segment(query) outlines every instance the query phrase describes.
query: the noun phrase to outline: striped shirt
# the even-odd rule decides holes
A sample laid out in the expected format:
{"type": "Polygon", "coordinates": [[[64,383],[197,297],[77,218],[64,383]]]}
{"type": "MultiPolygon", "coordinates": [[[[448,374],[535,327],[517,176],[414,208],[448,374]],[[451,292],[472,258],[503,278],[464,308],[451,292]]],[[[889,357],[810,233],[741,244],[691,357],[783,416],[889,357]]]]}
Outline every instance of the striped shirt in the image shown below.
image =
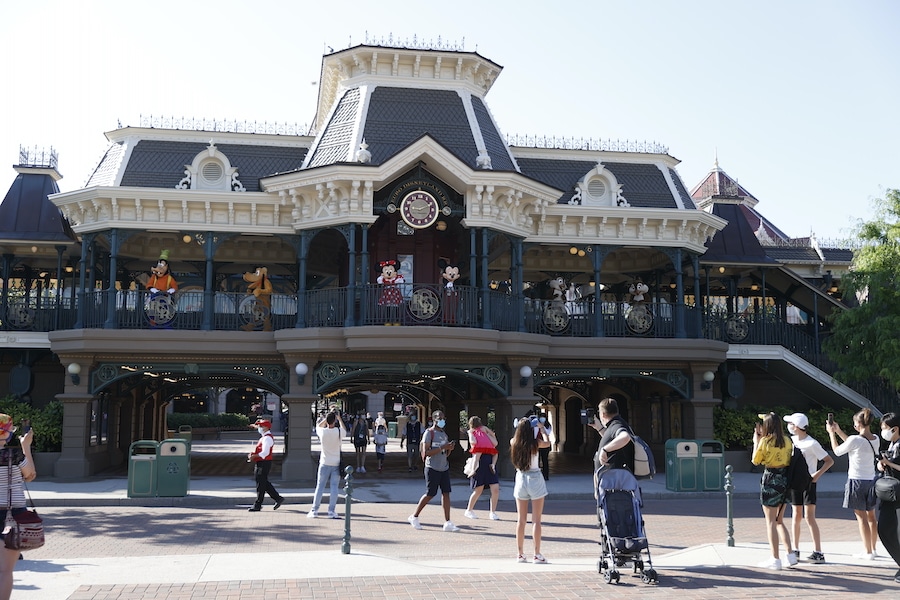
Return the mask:
{"type": "Polygon", "coordinates": [[[21,468],[27,463],[27,459],[23,459],[20,463],[12,465],[11,486],[8,463],[0,464],[0,508],[4,508],[8,505],[14,508],[21,508],[26,506],[26,501],[24,491],[24,483],[21,468]],[[11,503],[9,492],[10,488],[12,492],[11,503]]]}

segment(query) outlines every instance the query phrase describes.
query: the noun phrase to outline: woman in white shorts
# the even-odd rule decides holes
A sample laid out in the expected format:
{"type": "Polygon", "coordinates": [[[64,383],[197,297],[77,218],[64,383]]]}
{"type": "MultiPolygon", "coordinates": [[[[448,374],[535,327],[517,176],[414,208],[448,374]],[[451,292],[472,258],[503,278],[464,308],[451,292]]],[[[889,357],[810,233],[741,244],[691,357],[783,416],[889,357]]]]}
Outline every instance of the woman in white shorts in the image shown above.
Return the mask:
{"type": "Polygon", "coordinates": [[[521,563],[528,562],[524,554],[524,545],[525,529],[528,518],[528,503],[531,502],[532,522],[532,536],[534,544],[533,563],[544,564],[548,562],[540,552],[541,538],[541,519],[545,497],[547,493],[546,484],[539,466],[539,448],[549,447],[550,443],[544,425],[536,418],[522,418],[517,425],[510,449],[511,460],[516,470],[515,484],[513,493],[517,504],[517,522],[516,537],[518,552],[517,561],[521,563]]]}

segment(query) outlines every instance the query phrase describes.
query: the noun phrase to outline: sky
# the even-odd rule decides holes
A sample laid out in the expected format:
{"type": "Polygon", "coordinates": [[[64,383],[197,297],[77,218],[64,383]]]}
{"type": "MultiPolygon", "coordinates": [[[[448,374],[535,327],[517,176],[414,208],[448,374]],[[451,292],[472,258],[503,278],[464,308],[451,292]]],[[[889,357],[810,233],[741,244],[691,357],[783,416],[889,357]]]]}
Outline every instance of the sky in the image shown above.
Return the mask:
{"type": "Polygon", "coordinates": [[[496,0],[432,2],[407,0],[304,2],[300,1],[44,0],[40,2],[3,2],[0,18],[0,194],[13,182],[20,147],[57,150],[62,192],[82,187],[108,145],[104,133],[148,117],[207,118],[305,125],[315,114],[322,54],[367,42],[392,39],[448,42],[477,53],[504,67],[485,99],[503,134],[658,142],[681,162],[677,169],[689,190],[703,179],[718,159],[718,165],[759,200],[758,210],[789,236],[835,240],[848,237],[858,220],[871,218],[873,199],[900,185],[900,35],[900,2],[889,0],[702,1],[698,0],[558,0],[551,2],[496,0]]]}

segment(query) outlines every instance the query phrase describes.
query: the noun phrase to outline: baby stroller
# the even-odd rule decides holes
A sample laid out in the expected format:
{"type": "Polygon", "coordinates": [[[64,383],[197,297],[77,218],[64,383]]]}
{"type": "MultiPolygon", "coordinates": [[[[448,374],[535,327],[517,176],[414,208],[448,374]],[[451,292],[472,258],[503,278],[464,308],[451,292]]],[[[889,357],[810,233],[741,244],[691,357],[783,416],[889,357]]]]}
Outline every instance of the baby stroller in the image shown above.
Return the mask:
{"type": "Polygon", "coordinates": [[[602,469],[597,471],[597,512],[601,533],[600,537],[601,553],[597,571],[602,574],[606,583],[619,583],[620,575],[618,569],[631,563],[635,574],[640,572],[642,582],[650,584],[658,583],[658,574],[652,567],[649,546],[644,530],[644,523],[641,511],[642,502],[640,489],[637,481],[631,472],[625,469],[602,469]],[[646,551],[646,568],[642,555],[646,551]]]}

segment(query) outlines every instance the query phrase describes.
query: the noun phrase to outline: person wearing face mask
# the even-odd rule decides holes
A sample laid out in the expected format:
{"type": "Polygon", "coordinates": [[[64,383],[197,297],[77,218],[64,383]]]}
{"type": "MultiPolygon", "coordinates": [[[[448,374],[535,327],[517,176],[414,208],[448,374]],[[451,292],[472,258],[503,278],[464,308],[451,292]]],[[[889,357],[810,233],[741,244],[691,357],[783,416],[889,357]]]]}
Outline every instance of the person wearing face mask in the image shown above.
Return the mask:
{"type": "Polygon", "coordinates": [[[443,411],[435,410],[432,415],[434,425],[426,430],[421,445],[421,452],[425,462],[425,476],[426,491],[417,504],[414,514],[409,516],[407,520],[414,529],[423,529],[418,518],[421,512],[437,493],[439,487],[442,493],[441,504],[443,509],[445,520],[442,531],[449,532],[456,532],[460,530],[450,519],[450,501],[451,483],[449,473],[449,455],[455,446],[455,442],[450,441],[445,431],[446,421],[443,411]]]}
{"type": "Polygon", "coordinates": [[[275,501],[274,510],[280,508],[285,499],[278,492],[268,479],[272,464],[274,445],[274,438],[270,431],[271,425],[270,420],[259,418],[254,424],[260,435],[260,439],[252,452],[248,454],[248,462],[254,463],[254,472],[257,495],[256,502],[248,510],[252,512],[260,511],[266,493],[275,501]]]}
{"type": "Polygon", "coordinates": [[[788,496],[792,509],[793,540],[795,555],[799,561],[799,544],[801,525],[805,513],[806,520],[814,546],[814,552],[806,558],[810,562],[818,564],[824,563],[825,559],[821,546],[820,531],[816,520],[817,480],[834,465],[834,461],[817,440],[806,433],[809,425],[808,417],[802,413],[783,416],[790,434],[793,446],[801,450],[811,476],[811,482],[806,490],[789,490],[788,496]],[[822,467],[818,467],[821,461],[822,467]]]}
{"type": "Polygon", "coordinates": [[[870,429],[873,419],[870,409],[864,408],[853,416],[853,426],[859,435],[846,435],[836,421],[832,423],[826,423],[833,452],[837,457],[847,454],[849,458],[848,477],[845,487],[843,507],[852,509],[856,517],[864,546],[863,553],[853,556],[865,560],[874,560],[877,556],[875,547],[877,540],[877,522],[875,513],[876,499],[874,492],[875,467],[880,445],[879,436],[873,434],[870,429]],[[843,442],[838,444],[838,438],[843,442]]]}
{"type": "MultiPolygon", "coordinates": [[[[892,502],[881,500],[878,513],[877,528],[878,535],[888,553],[900,568],[900,501],[892,502]]],[[[881,422],[881,437],[890,445],[880,458],[878,464],[878,470],[886,475],[900,478],[900,416],[893,412],[883,415],[881,422]]],[[[900,584],[900,569],[894,574],[894,581],[900,584]]]]}

